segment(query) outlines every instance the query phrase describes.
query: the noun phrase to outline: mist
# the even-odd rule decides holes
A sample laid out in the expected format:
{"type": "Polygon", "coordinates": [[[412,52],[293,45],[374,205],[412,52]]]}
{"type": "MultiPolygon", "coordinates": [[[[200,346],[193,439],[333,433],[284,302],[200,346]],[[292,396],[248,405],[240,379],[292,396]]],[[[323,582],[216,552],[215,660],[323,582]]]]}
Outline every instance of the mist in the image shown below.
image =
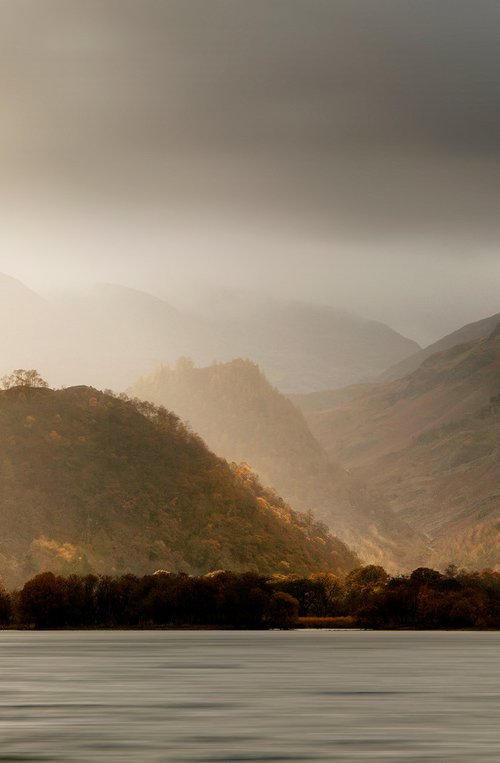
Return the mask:
{"type": "Polygon", "coordinates": [[[416,4],[408,0],[303,2],[297,0],[247,3],[232,0],[155,2],[56,0],[0,3],[2,51],[2,135],[0,139],[2,220],[0,269],[39,291],[74,289],[95,281],[108,281],[143,289],[176,304],[192,304],[222,288],[333,305],[383,322],[425,345],[468,321],[499,311],[499,242],[500,12],[497,3],[435,0],[416,4]]]}

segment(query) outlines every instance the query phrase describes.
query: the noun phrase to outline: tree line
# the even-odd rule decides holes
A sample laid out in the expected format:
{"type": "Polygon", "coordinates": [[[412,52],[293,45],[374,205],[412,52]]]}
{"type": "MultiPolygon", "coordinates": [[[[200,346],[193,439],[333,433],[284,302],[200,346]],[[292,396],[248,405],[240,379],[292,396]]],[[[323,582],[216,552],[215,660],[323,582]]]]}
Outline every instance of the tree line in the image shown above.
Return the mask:
{"type": "Polygon", "coordinates": [[[329,572],[306,576],[264,576],[253,572],[239,573],[220,571],[199,577],[163,571],[141,577],[130,574],[115,577],[91,575],[65,577],[43,572],[30,579],[19,591],[10,592],[0,589],[0,624],[4,627],[40,628],[138,628],[159,627],[282,628],[319,624],[332,625],[341,620],[353,626],[379,629],[500,628],[500,573],[495,571],[467,572],[450,567],[443,573],[427,568],[419,568],[404,576],[389,576],[381,566],[370,565],[353,570],[343,580],[329,572]]]}

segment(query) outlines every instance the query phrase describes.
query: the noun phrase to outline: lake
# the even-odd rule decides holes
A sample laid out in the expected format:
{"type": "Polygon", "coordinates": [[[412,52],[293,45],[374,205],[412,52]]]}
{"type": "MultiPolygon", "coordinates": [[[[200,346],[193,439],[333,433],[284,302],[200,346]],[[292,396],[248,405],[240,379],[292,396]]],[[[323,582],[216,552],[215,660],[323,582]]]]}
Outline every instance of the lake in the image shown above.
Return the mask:
{"type": "Polygon", "coordinates": [[[197,763],[332,761],[446,761],[450,763],[498,762],[500,758],[500,632],[401,632],[335,631],[245,632],[223,631],[153,631],[33,632],[2,631],[0,637],[0,761],[62,761],[66,762],[113,761],[197,763]]]}

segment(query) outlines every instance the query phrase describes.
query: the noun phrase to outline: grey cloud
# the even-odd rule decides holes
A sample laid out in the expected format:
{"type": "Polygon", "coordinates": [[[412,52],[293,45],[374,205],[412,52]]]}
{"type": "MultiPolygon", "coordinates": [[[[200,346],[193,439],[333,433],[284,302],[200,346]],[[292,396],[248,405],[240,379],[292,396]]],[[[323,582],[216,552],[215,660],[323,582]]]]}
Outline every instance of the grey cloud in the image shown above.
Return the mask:
{"type": "Polygon", "coordinates": [[[348,0],[325,2],[321,0],[252,0],[181,0],[163,2],[119,0],[78,0],[13,3],[2,2],[3,17],[4,83],[20,116],[33,116],[24,141],[63,151],[75,147],[107,160],[126,151],[167,153],[186,147],[201,152],[231,149],[251,153],[322,155],[356,149],[393,148],[455,151],[461,153],[497,152],[500,121],[500,6],[494,2],[464,0],[421,2],[410,0],[348,0]]]}
{"type": "MultiPolygon", "coordinates": [[[[474,259],[484,284],[500,234],[500,3],[491,0],[266,0],[0,0],[0,120],[0,195],[22,219],[30,220],[29,208],[47,209],[47,227],[55,230],[69,210],[99,235],[101,217],[121,217],[136,230],[137,247],[154,270],[162,246],[151,243],[150,228],[163,226],[164,240],[175,239],[178,226],[198,228],[205,251],[185,258],[194,264],[221,247],[215,278],[225,270],[238,271],[234,259],[240,256],[244,273],[252,246],[269,265],[283,260],[262,242],[268,237],[280,253],[303,246],[302,262],[317,265],[319,286],[328,268],[326,250],[358,245],[390,273],[392,265],[379,253],[399,247],[399,260],[426,260],[425,250],[447,264],[474,259]],[[227,227],[250,237],[233,255],[223,248],[218,231],[227,227]]],[[[128,261],[127,272],[134,272],[132,246],[111,255],[112,244],[103,235],[87,257],[89,261],[128,261]]],[[[83,262],[83,245],[70,256],[83,262]]],[[[415,289],[420,294],[426,282],[423,275],[415,289]]],[[[208,273],[211,268],[197,264],[192,269],[208,273]]],[[[50,252],[54,233],[42,245],[50,252]]]]}
{"type": "MultiPolygon", "coordinates": [[[[485,189],[496,194],[500,125],[500,6],[493,0],[376,0],[168,0],[4,0],[0,5],[1,22],[3,114],[9,136],[4,159],[11,177],[30,178],[31,174],[98,192],[101,184],[118,195],[138,182],[137,195],[168,197],[184,189],[186,205],[196,193],[196,167],[222,155],[263,191],[271,182],[260,165],[270,163],[283,194],[304,176],[311,190],[311,206],[317,206],[315,195],[332,195],[342,218],[351,208],[355,218],[371,214],[370,205],[362,196],[385,195],[391,208],[396,197],[408,216],[418,220],[422,176],[436,159],[451,170],[431,195],[446,218],[460,182],[465,185],[487,162],[485,189]],[[362,185],[357,204],[348,197],[362,185]]],[[[459,218],[468,205],[473,218],[478,208],[466,194],[465,203],[456,205],[459,218]]],[[[222,161],[221,194],[234,178],[225,179],[222,161]]],[[[387,212],[377,208],[374,213],[384,222],[387,212]]]]}

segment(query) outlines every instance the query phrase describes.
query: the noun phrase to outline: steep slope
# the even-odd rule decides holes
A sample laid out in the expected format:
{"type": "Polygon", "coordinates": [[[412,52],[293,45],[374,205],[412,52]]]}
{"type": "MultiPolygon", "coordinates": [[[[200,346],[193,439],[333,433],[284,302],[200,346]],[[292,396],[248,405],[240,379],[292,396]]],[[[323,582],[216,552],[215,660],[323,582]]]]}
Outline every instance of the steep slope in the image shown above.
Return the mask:
{"type": "Polygon", "coordinates": [[[263,488],[249,469],[236,470],[210,452],[198,437],[189,433],[175,415],[153,406],[118,399],[84,386],[61,390],[17,388],[0,392],[0,575],[8,585],[17,584],[41,569],[69,572],[91,570],[108,573],[151,572],[158,568],[200,573],[216,568],[253,569],[263,572],[296,572],[302,574],[320,570],[346,571],[358,561],[341,542],[331,537],[309,517],[298,515],[273,493],[263,488]]]}
{"type": "Polygon", "coordinates": [[[304,511],[311,510],[366,560],[386,565],[389,569],[407,569],[419,562],[425,552],[423,539],[387,509],[378,494],[331,461],[309,430],[302,415],[288,400],[269,384],[256,365],[249,361],[235,360],[228,363],[198,369],[188,361],[179,362],[174,370],[162,366],[152,376],[139,380],[133,389],[133,393],[175,409],[198,430],[214,451],[232,460],[245,461],[255,468],[266,484],[270,484],[294,506],[304,511]]]}
{"type": "Polygon", "coordinates": [[[500,567],[500,394],[487,405],[462,419],[429,431],[422,435],[408,448],[388,455],[372,464],[365,472],[382,490],[393,508],[409,522],[423,530],[432,540],[432,552],[428,561],[431,566],[442,567],[449,562],[475,569],[500,567]]]}
{"type": "Polygon", "coordinates": [[[500,429],[498,408],[500,388],[500,325],[488,337],[461,344],[428,358],[418,370],[402,379],[350,390],[336,395],[337,403],[333,408],[306,412],[306,416],[313,431],[329,451],[381,490],[393,511],[431,538],[433,550],[428,563],[437,565],[449,562],[477,567],[500,565],[500,429]]]}
{"type": "Polygon", "coordinates": [[[441,352],[460,344],[466,343],[475,339],[487,337],[495,328],[500,321],[500,313],[493,315],[466,325],[426,347],[405,358],[387,369],[381,376],[381,380],[388,381],[403,377],[413,372],[429,357],[438,352],[441,352]]]}
{"type": "MultiPolygon", "coordinates": [[[[459,419],[487,403],[498,392],[500,368],[500,338],[496,332],[489,337],[462,344],[428,358],[417,371],[403,378],[388,382],[349,388],[342,394],[334,392],[330,399],[339,401],[333,407],[307,411],[305,415],[314,434],[331,455],[349,467],[364,466],[383,455],[408,446],[414,438],[426,431],[459,419]]],[[[304,404],[300,398],[295,398],[300,405],[304,404]]]]}

